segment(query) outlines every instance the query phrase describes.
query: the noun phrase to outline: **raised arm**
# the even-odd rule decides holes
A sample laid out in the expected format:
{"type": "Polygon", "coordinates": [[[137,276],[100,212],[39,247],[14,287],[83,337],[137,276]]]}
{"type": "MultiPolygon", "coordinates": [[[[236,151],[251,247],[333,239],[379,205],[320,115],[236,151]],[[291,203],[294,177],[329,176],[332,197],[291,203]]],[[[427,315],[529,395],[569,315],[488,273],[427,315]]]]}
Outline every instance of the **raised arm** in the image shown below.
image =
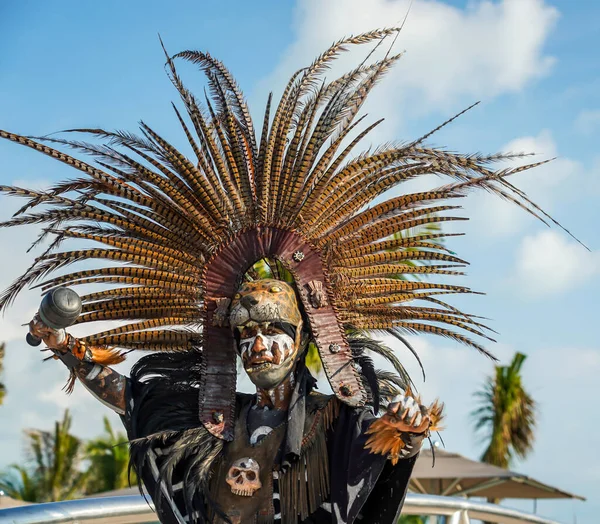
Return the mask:
{"type": "MultiPolygon", "coordinates": [[[[29,325],[29,331],[32,336],[42,340],[54,354],[54,358],[62,361],[69,369],[73,380],[78,379],[93,396],[120,415],[125,413],[126,405],[125,394],[128,379],[108,366],[93,362],[91,348],[84,343],[62,329],[54,329],[47,326],[42,322],[37,314],[29,325]]],[[[94,353],[98,353],[98,349],[94,348],[94,353]]]]}

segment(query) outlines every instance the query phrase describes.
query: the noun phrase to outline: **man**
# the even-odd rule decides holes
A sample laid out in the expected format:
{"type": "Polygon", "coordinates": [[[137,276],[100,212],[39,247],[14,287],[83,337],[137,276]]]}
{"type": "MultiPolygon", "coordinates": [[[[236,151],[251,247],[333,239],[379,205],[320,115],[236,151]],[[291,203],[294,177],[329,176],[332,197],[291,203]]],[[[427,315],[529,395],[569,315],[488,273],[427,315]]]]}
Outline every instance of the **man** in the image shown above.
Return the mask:
{"type": "Polygon", "coordinates": [[[466,263],[445,247],[439,223],[463,218],[446,214],[457,207],[446,202],[479,188],[516,203],[538,217],[542,212],[505,178],[530,166],[493,171],[489,164],[512,156],[457,155],[422,145],[423,138],[400,145],[386,145],[352,157],[352,151],[380,121],[357,132],[357,115],[368,93],[400,55],[387,55],[373,63],[364,63],[331,82],[322,76],[334,59],[350,46],[379,42],[399,31],[387,28],[341,40],[290,79],[276,108],[268,102],[259,140],[241,91],[225,66],[206,53],[187,51],[166,59],[171,79],[181,97],[187,116],[174,109],[193,155],[190,159],[143,122],[142,136],[96,129],[83,130],[104,144],[45,138],[45,142],[67,145],[93,155],[97,164],[89,164],[33,139],[0,130],[0,136],[47,154],[79,171],[82,176],[42,191],[2,186],[4,192],[26,198],[28,203],[3,225],[45,224],[41,238],[55,236],[50,246],[0,298],[1,310],[24,288],[76,261],[102,260],[102,265],[48,278],[39,285],[50,294],[65,286],[102,285],[101,289],[81,296],[82,308],[76,323],[119,320],[122,325],[77,339],[36,317],[29,328],[71,369],[71,388],[77,377],[97,398],[121,414],[130,435],[132,464],[148,489],[163,522],[395,522],[422,439],[438,424],[442,409],[437,402],[426,408],[411,394],[410,380],[395,352],[370,338],[370,332],[390,334],[413,351],[403,335],[431,332],[488,352],[471,335],[491,340],[477,317],[462,312],[443,300],[445,294],[472,293],[468,287],[413,278],[419,275],[454,275],[466,263]],[[173,59],[190,60],[206,73],[210,97],[202,105],[180,80],[173,59]],[[402,182],[433,174],[450,182],[429,191],[397,192],[402,182]],[[318,394],[306,363],[306,354],[319,361],[333,394],[318,394]],[[109,367],[125,359],[126,349],[152,352],[137,362],[128,380],[109,367]],[[237,394],[238,358],[258,391],[252,396],[237,394]],[[94,242],[92,249],[56,250],[68,240],[94,242]],[[381,355],[389,369],[375,370],[372,354],[381,355]],[[394,187],[393,198],[380,197],[394,187]]]}
{"type": "MultiPolygon", "coordinates": [[[[371,522],[396,522],[403,501],[414,461],[433,419],[439,420],[440,410],[436,408],[431,415],[410,396],[396,396],[379,421],[395,433],[378,440],[382,436],[369,431],[375,418],[372,409],[349,408],[331,396],[314,392],[315,382],[303,360],[311,335],[306,329],[293,287],[280,280],[262,279],[245,283],[236,293],[229,317],[239,355],[250,380],[256,385],[256,395],[237,395],[234,440],[225,445],[211,465],[213,471],[205,497],[193,511],[214,521],[252,522],[353,522],[359,517],[371,522]],[[369,451],[373,445],[400,445],[395,455],[374,454],[369,451]]],[[[193,373],[188,365],[201,359],[200,354],[176,365],[187,377],[178,385],[165,386],[164,381],[172,378],[164,369],[164,355],[153,355],[148,363],[143,359],[132,375],[133,383],[113,370],[75,357],[72,350],[81,343],[63,331],[49,328],[37,317],[30,325],[31,334],[42,339],[97,398],[122,415],[134,443],[139,469],[145,484],[154,488],[151,494],[158,503],[161,519],[166,522],[185,522],[190,518],[186,508],[194,508],[197,495],[203,489],[181,472],[190,467],[185,461],[211,460],[210,453],[203,458],[184,437],[185,430],[200,431],[205,439],[211,439],[197,424],[186,420],[198,410],[193,373]],[[170,434],[159,445],[149,437],[146,423],[135,422],[147,410],[151,411],[152,436],[158,431],[170,434]],[[166,468],[178,446],[188,455],[166,468]],[[178,436],[168,433],[180,425],[185,428],[178,436]],[[185,500],[187,483],[192,483],[190,500],[185,500]],[[178,420],[176,405],[185,414],[178,420]],[[191,393],[191,402],[181,401],[191,393]],[[160,388],[158,396],[150,390],[160,388]],[[165,473],[169,468],[178,472],[165,473]]]]}

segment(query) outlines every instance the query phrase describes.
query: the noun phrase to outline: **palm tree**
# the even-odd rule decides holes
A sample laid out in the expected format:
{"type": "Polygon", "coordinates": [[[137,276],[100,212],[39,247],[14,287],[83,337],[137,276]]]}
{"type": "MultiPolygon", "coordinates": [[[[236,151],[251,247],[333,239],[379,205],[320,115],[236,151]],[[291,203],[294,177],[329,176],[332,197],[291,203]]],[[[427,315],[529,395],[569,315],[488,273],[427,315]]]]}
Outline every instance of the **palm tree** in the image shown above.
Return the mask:
{"type": "MultiPolygon", "coordinates": [[[[88,484],[86,488],[87,493],[96,493],[129,487],[130,483],[128,474],[129,454],[128,442],[127,438],[123,433],[114,431],[108,418],[103,418],[105,434],[100,437],[89,442],[86,447],[86,453],[90,463],[88,484]]],[[[134,473],[132,473],[131,483],[135,482],[134,473]]]]}
{"type": "MultiPolygon", "coordinates": [[[[2,377],[3,371],[3,361],[5,354],[5,344],[1,342],[0,347],[0,378],[2,377]]],[[[2,382],[0,382],[0,405],[2,405],[6,392],[6,388],[2,382]]]]}
{"type": "Polygon", "coordinates": [[[0,479],[0,488],[5,494],[14,499],[33,502],[42,502],[43,500],[40,494],[40,484],[37,479],[33,478],[27,468],[17,465],[11,465],[9,471],[4,473],[0,479]]]}
{"type": "Polygon", "coordinates": [[[66,410],[62,421],[57,421],[53,432],[34,430],[25,431],[27,442],[27,466],[12,465],[7,473],[0,478],[0,489],[4,490],[10,497],[33,502],[45,502],[71,499],[83,492],[89,473],[79,470],[83,456],[83,442],[69,433],[72,420],[68,410],[66,410]]]}
{"type": "Polygon", "coordinates": [[[484,462],[504,468],[508,468],[514,456],[524,458],[532,449],[535,437],[536,413],[536,403],[523,387],[521,373],[521,368],[526,358],[524,354],[516,353],[511,363],[507,366],[495,366],[495,376],[489,377],[482,390],[476,392],[475,396],[478,400],[478,407],[471,413],[476,433],[484,433],[487,446],[481,458],[484,462]]]}

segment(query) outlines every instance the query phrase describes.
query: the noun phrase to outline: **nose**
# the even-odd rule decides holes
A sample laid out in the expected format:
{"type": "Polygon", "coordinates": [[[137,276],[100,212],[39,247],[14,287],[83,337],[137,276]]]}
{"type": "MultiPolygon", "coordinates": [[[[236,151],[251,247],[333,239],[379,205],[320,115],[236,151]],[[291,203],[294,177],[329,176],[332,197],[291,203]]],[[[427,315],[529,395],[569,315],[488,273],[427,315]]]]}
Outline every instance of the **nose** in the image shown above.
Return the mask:
{"type": "Polygon", "coordinates": [[[259,301],[255,298],[251,296],[245,296],[240,299],[240,303],[247,309],[248,309],[257,304],[258,302],[259,301]]]}
{"type": "Polygon", "coordinates": [[[266,349],[261,336],[257,336],[251,349],[252,353],[259,353],[265,351],[266,349]]]}

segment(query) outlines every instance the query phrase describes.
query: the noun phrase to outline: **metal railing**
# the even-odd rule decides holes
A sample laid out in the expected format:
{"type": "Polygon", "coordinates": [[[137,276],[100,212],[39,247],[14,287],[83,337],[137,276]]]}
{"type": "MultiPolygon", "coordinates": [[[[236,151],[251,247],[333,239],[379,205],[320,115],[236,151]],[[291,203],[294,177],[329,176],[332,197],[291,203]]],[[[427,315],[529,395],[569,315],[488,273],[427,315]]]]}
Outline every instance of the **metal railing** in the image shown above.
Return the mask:
{"type": "MultiPolygon", "coordinates": [[[[119,518],[119,522],[148,522],[157,520],[154,511],[141,496],[94,498],[61,502],[37,504],[0,510],[0,524],[38,524],[71,523],[101,519],[119,518]]],[[[556,522],[515,510],[488,503],[481,503],[459,498],[416,494],[407,494],[402,514],[447,516],[446,524],[469,524],[471,519],[479,519],[498,524],[559,524],[556,522]]]]}
{"type": "Polygon", "coordinates": [[[473,501],[468,499],[455,497],[414,494],[408,494],[401,514],[416,515],[434,515],[447,517],[446,524],[469,524],[471,519],[478,519],[499,524],[560,524],[555,521],[550,520],[531,514],[493,504],[473,501]]]}

